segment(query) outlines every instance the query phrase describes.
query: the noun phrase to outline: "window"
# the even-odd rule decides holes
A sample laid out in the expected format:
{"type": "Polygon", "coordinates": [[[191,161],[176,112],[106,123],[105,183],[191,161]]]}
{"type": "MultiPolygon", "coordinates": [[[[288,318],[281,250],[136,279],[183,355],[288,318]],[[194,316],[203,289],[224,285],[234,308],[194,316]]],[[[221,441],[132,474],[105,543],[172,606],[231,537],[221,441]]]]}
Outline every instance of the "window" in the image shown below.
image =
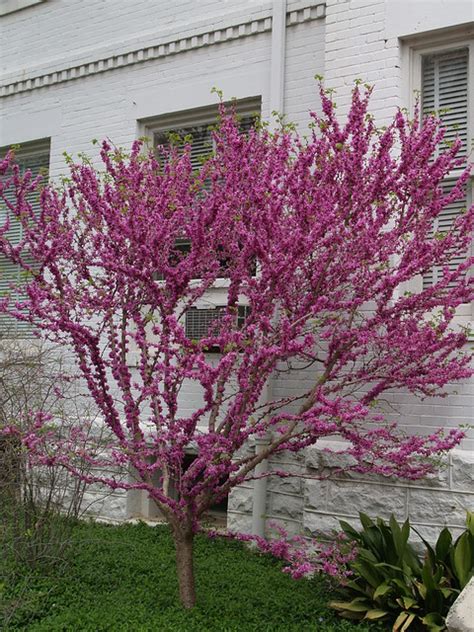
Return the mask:
{"type": "MultiPolygon", "coordinates": [[[[153,144],[155,148],[160,145],[167,147],[172,145],[178,148],[189,142],[191,146],[191,165],[197,170],[205,159],[212,151],[212,126],[216,124],[218,113],[217,106],[204,107],[160,116],[145,123],[147,135],[153,137],[153,144]]],[[[239,119],[241,131],[248,131],[254,124],[261,111],[261,101],[260,97],[241,99],[229,105],[233,105],[239,119]]],[[[188,255],[192,247],[191,241],[184,236],[177,239],[172,256],[172,260],[178,262],[188,255]]],[[[219,279],[225,279],[228,262],[223,254],[219,279]]],[[[256,274],[256,261],[252,265],[252,274],[256,274]]],[[[158,272],[155,277],[159,280],[163,278],[162,274],[158,272]]],[[[197,270],[195,278],[200,278],[197,270]]]]}
{"type": "MultiPolygon", "coordinates": [[[[216,122],[218,111],[217,105],[172,114],[159,117],[147,125],[147,129],[152,133],[154,146],[161,145],[168,146],[172,144],[179,147],[185,140],[189,140],[191,147],[191,161],[193,168],[198,169],[202,163],[212,150],[212,140],[211,131],[216,122]]],[[[260,97],[240,100],[235,102],[235,109],[240,121],[241,129],[247,131],[254,123],[261,110],[260,97]]]]}
{"type": "MultiPolygon", "coordinates": [[[[185,316],[185,332],[188,339],[196,341],[218,334],[219,322],[224,316],[226,312],[226,306],[218,306],[214,308],[204,308],[199,309],[194,307],[187,310],[185,316]]],[[[235,323],[236,329],[241,329],[250,313],[250,306],[242,305],[238,305],[237,310],[235,323]]],[[[218,345],[211,347],[209,351],[219,352],[218,345]]]]}
{"type": "MultiPolygon", "coordinates": [[[[434,112],[439,116],[447,130],[445,140],[450,143],[457,137],[461,138],[463,155],[467,155],[472,151],[473,127],[472,113],[474,106],[473,92],[474,88],[473,74],[474,66],[474,42],[453,42],[452,46],[444,43],[427,50],[423,49],[416,50],[414,59],[420,80],[421,107],[423,115],[434,112]]],[[[456,219],[472,201],[472,181],[467,188],[465,200],[461,199],[447,206],[433,224],[432,234],[434,239],[451,229],[456,219]]],[[[423,288],[425,289],[437,282],[442,274],[442,268],[437,266],[423,275],[423,288]]],[[[443,186],[447,194],[451,189],[460,173],[453,170],[445,180],[443,186]]],[[[454,269],[465,260],[466,256],[454,253],[449,267],[454,269]]]]}
{"type": "MultiPolygon", "coordinates": [[[[47,177],[49,170],[49,157],[50,151],[49,140],[24,144],[16,153],[16,161],[20,166],[22,174],[29,169],[33,176],[42,175],[47,177]]],[[[13,283],[22,283],[22,272],[20,268],[0,255],[0,297],[10,294],[14,300],[21,300],[24,295],[20,289],[12,290],[10,286],[13,283]]],[[[0,315],[0,335],[11,333],[17,336],[28,336],[32,334],[30,324],[12,319],[4,315],[0,315]]],[[[19,243],[22,237],[22,228],[20,222],[15,218],[10,218],[11,222],[7,237],[13,243],[19,243]]],[[[35,211],[39,211],[39,197],[36,193],[31,195],[29,201],[35,211]]],[[[6,207],[0,204],[0,226],[5,222],[7,213],[6,207]]],[[[12,202],[14,198],[13,192],[9,192],[8,197],[12,202]]],[[[0,152],[1,156],[5,154],[8,148],[3,148],[0,152]]]]}
{"type": "Polygon", "coordinates": [[[447,130],[445,139],[452,142],[458,135],[463,143],[463,151],[466,152],[468,141],[468,69],[469,53],[468,49],[464,48],[458,50],[423,56],[422,61],[422,108],[424,116],[434,111],[439,115],[447,130]]]}

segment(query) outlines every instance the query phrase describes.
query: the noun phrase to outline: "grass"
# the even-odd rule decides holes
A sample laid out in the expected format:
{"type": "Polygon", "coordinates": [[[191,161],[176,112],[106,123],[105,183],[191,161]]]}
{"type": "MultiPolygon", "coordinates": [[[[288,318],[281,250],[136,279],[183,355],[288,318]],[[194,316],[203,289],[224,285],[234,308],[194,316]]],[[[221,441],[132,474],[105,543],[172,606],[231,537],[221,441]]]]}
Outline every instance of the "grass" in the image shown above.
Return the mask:
{"type": "Polygon", "coordinates": [[[0,629],[2,602],[5,614],[15,604],[14,614],[4,629],[37,632],[100,632],[104,631],[163,632],[172,631],[187,632],[282,631],[366,632],[375,628],[339,619],[325,604],[331,596],[324,578],[296,581],[281,572],[279,562],[246,549],[239,543],[197,536],[195,559],[198,605],[191,613],[179,607],[172,541],[166,528],[137,525],[109,526],[85,522],[75,528],[72,545],[65,568],[25,575],[17,572],[16,580],[0,586],[0,629]]]}

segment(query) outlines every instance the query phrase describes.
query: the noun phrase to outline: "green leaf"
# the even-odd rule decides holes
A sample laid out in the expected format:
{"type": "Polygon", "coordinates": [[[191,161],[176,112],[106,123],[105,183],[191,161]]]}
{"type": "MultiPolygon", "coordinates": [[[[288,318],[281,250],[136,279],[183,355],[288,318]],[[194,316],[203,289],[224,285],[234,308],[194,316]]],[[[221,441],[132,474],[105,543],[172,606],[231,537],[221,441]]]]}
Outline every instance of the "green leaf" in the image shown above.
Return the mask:
{"type": "Polygon", "coordinates": [[[467,510],[466,521],[466,526],[471,535],[474,536],[474,512],[468,511],[467,510]]]}
{"type": "Polygon", "coordinates": [[[379,597],[383,596],[388,592],[391,590],[391,586],[388,582],[384,582],[377,587],[373,595],[373,599],[375,600],[379,597]]]}
{"type": "Polygon", "coordinates": [[[409,627],[415,618],[415,616],[412,612],[410,615],[409,613],[404,624],[400,629],[400,632],[405,632],[409,627]]]}
{"type": "Polygon", "coordinates": [[[381,584],[382,578],[378,572],[369,563],[362,561],[353,564],[354,571],[355,569],[361,577],[362,577],[375,589],[381,584]]]}
{"type": "Polygon", "coordinates": [[[450,532],[447,528],[443,528],[440,534],[436,543],[435,548],[436,555],[438,559],[444,562],[448,556],[450,548],[452,544],[452,537],[450,532]]]}
{"type": "Polygon", "coordinates": [[[472,565],[472,561],[473,551],[471,541],[471,537],[469,532],[464,532],[456,542],[454,553],[454,570],[462,589],[466,585],[469,580],[473,570],[472,565]]]}
{"type": "Polygon", "coordinates": [[[427,628],[431,632],[443,632],[446,628],[445,624],[445,620],[443,616],[436,612],[431,612],[424,617],[421,621],[427,628]]]}
{"type": "Polygon", "coordinates": [[[371,620],[380,619],[388,615],[389,613],[388,611],[377,609],[368,610],[364,618],[367,619],[371,620]]]}
{"type": "Polygon", "coordinates": [[[349,602],[342,602],[334,601],[329,603],[330,607],[337,610],[342,610],[352,612],[365,612],[370,609],[370,605],[367,601],[362,598],[357,598],[349,602]]]}
{"type": "Polygon", "coordinates": [[[401,627],[405,622],[409,615],[409,613],[405,612],[401,612],[398,616],[394,623],[393,628],[392,627],[393,632],[399,632],[401,629],[401,627]]]}
{"type": "Polygon", "coordinates": [[[362,525],[365,529],[370,529],[370,527],[374,527],[375,526],[373,522],[370,518],[369,516],[362,512],[359,513],[359,518],[362,525]]]}
{"type": "Polygon", "coordinates": [[[360,541],[360,533],[355,529],[348,523],[346,521],[341,520],[339,523],[344,533],[352,539],[357,540],[355,541],[360,541]]]}

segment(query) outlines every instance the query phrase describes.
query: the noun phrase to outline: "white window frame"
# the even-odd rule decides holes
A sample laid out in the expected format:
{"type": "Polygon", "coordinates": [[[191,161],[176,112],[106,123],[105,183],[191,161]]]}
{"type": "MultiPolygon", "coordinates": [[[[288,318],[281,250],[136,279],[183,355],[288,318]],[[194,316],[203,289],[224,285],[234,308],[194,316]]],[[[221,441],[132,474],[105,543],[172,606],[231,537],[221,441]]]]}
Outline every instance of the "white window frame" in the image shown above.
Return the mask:
{"type": "MultiPolygon", "coordinates": [[[[147,138],[154,144],[154,139],[156,134],[162,134],[178,129],[216,124],[218,113],[218,104],[214,104],[206,106],[172,112],[153,117],[148,119],[142,120],[140,126],[144,133],[143,135],[147,138]]],[[[256,113],[261,114],[262,106],[262,97],[260,95],[253,97],[249,97],[228,102],[224,102],[226,106],[230,106],[235,105],[237,115],[242,117],[249,116],[256,113]]],[[[229,287],[230,283],[229,279],[224,277],[219,277],[215,281],[208,294],[213,292],[213,290],[225,289],[229,287]]],[[[221,304],[222,300],[218,303],[213,300],[208,301],[198,302],[196,306],[204,308],[216,304],[221,304]]],[[[199,284],[199,279],[191,280],[190,285],[199,284]]]]}
{"type": "MultiPolygon", "coordinates": [[[[18,145],[18,149],[15,149],[15,159],[20,165],[23,160],[28,160],[37,156],[43,156],[48,155],[48,179],[49,177],[51,162],[51,138],[43,138],[36,140],[27,142],[18,145]]],[[[15,337],[22,338],[29,338],[33,336],[33,329],[26,323],[21,323],[16,320],[12,320],[12,325],[10,330],[15,337]]],[[[9,147],[2,147],[0,151],[1,156],[5,155],[9,147]]],[[[0,337],[2,334],[2,329],[0,326],[0,337]]],[[[11,145],[11,147],[16,148],[16,145],[11,145]]],[[[1,262],[0,264],[0,275],[1,273],[1,262]]]]}
{"type": "MultiPolygon", "coordinates": [[[[474,163],[474,26],[469,25],[440,31],[430,34],[426,33],[404,39],[402,51],[402,70],[406,80],[404,86],[404,100],[408,107],[410,112],[413,112],[416,101],[421,98],[422,78],[422,67],[423,57],[461,49],[468,49],[468,118],[467,149],[470,160],[474,163]]],[[[474,304],[459,307],[459,315],[467,316],[474,320],[474,304]]],[[[474,167],[471,172],[470,187],[467,193],[468,201],[474,204],[474,167]]],[[[461,170],[453,170],[448,174],[446,179],[459,177],[461,170]]],[[[420,276],[416,289],[421,291],[422,281],[420,276]]],[[[471,255],[474,254],[474,248],[471,248],[471,255]]]]}

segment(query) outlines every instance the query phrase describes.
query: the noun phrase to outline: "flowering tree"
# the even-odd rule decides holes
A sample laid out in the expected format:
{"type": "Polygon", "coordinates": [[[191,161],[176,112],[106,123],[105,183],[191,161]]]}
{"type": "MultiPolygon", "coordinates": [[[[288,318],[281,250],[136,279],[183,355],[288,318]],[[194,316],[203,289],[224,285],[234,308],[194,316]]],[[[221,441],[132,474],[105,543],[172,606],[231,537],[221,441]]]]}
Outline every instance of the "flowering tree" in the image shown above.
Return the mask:
{"type": "Polygon", "coordinates": [[[436,118],[411,121],[400,111],[386,130],[377,129],[368,113],[369,93],[355,89],[347,123],[338,124],[332,99],[321,89],[323,115],[312,114],[312,134],[304,139],[284,129],[272,134],[265,127],[242,134],[232,113],[222,108],[212,156],[196,172],[191,166],[189,145],[183,152],[162,150],[161,160],[135,142],[129,155],[102,142],[103,174],[86,161],[70,165],[70,178],[59,188],[47,184],[41,191],[41,212],[35,215],[27,198],[39,183],[28,175],[21,176],[10,154],[1,163],[1,193],[9,215],[21,221],[24,235],[17,246],[8,242],[9,218],[0,230],[0,253],[23,268],[27,276],[25,301],[1,300],[1,311],[32,324],[43,337],[69,346],[91,395],[113,437],[106,458],[74,448],[83,429],[76,427],[69,438],[56,443],[50,418],[38,410],[32,428],[22,439],[39,460],[58,463],[79,476],[74,459],[86,457],[98,473],[86,479],[116,488],[145,490],[169,523],[175,540],[181,601],[188,608],[195,603],[192,555],[193,536],[203,512],[242,482],[251,479],[259,462],[283,450],[296,452],[326,436],[345,438],[356,470],[418,479],[433,467],[428,457],[449,449],[462,439],[462,431],[406,437],[377,411],[377,401],[387,389],[403,388],[422,396],[438,394],[447,383],[471,376],[468,355],[462,353],[466,333],[449,329],[457,306],[473,299],[473,283],[465,275],[473,260],[447,267],[453,254],[468,251],[474,220],[474,207],[459,217],[451,229],[434,240],[431,225],[446,205],[461,197],[470,172],[467,168],[448,194],[440,183],[453,168],[463,165],[459,141],[440,152],[443,133],[436,118]],[[227,278],[226,303],[202,340],[187,338],[183,317],[222,275],[227,278]],[[307,391],[274,400],[266,388],[275,371],[304,364],[313,381],[307,391]],[[443,276],[429,288],[414,294],[402,291],[404,284],[435,265],[443,266],[443,276]],[[202,391],[202,406],[184,415],[179,391],[190,380],[202,391]],[[125,481],[102,472],[112,466],[131,467],[137,479],[125,481]],[[267,446],[256,454],[241,450],[254,437],[267,436],[267,446]],[[239,305],[248,305],[245,320],[237,318],[239,305]],[[176,244],[184,237],[190,245],[186,252],[176,244]],[[197,456],[190,466],[184,456],[191,451],[197,456]]]}

